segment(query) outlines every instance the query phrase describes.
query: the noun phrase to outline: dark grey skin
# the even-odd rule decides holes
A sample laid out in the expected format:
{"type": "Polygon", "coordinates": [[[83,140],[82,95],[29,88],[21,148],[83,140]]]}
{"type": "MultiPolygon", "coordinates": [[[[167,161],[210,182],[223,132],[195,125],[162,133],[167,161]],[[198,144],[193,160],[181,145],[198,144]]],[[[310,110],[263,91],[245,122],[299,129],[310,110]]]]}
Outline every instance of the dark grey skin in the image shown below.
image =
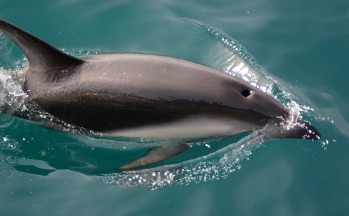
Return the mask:
{"type": "MultiPolygon", "coordinates": [[[[271,123],[278,125],[289,116],[289,111],[281,104],[271,97],[260,90],[240,80],[221,71],[188,61],[169,57],[145,54],[107,54],[73,57],[63,53],[39,39],[7,22],[0,20],[0,30],[15,42],[25,54],[29,64],[25,72],[25,81],[23,88],[34,102],[44,110],[68,123],[94,131],[116,136],[182,137],[186,138],[206,137],[232,135],[245,131],[251,131],[263,128],[266,124],[271,123]]],[[[185,150],[189,146],[182,144],[170,146],[164,146],[153,148],[145,155],[139,159],[123,166],[119,169],[133,169],[164,160],[185,150]]],[[[319,132],[309,124],[299,119],[300,124],[289,130],[284,130],[274,134],[269,138],[295,138],[316,140],[321,138],[319,132]]]]}

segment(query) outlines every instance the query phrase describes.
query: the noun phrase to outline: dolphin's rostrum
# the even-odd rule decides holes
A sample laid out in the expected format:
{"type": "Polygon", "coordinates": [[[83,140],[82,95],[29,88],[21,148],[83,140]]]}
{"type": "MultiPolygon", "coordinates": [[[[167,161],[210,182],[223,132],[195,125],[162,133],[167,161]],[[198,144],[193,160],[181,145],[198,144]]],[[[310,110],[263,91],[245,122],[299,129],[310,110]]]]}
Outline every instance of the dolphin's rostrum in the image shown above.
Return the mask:
{"type": "MultiPolygon", "coordinates": [[[[251,131],[263,128],[266,124],[271,123],[278,125],[289,116],[289,111],[281,104],[271,97],[260,90],[236,78],[221,71],[195,63],[175,58],[148,54],[104,54],[75,57],[65,54],[34,36],[5,21],[0,20],[0,30],[15,42],[24,53],[28,60],[23,88],[28,94],[31,100],[47,112],[69,123],[94,131],[116,136],[131,136],[193,138],[232,135],[245,131],[251,131]]],[[[183,144],[156,147],[151,149],[141,158],[118,168],[123,169],[133,169],[164,160],[187,149],[187,145],[183,144]]],[[[320,133],[306,121],[298,120],[298,124],[288,131],[280,129],[279,133],[274,134],[269,138],[285,138],[320,139],[320,133]]]]}

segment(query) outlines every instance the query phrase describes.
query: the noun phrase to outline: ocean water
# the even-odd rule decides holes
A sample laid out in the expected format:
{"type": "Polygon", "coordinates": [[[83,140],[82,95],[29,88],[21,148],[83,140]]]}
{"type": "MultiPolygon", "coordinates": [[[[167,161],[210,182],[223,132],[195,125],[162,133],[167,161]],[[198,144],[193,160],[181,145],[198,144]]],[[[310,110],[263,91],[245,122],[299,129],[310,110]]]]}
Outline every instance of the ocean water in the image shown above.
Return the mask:
{"type": "Polygon", "coordinates": [[[142,138],[136,139],[109,139],[99,136],[81,136],[72,134],[74,127],[66,126],[67,133],[47,128],[40,124],[14,117],[10,112],[26,109],[43,118],[50,119],[47,114],[37,111],[27,103],[27,97],[18,84],[18,76],[26,62],[23,54],[8,38],[0,33],[0,215],[98,215],[307,215],[349,215],[349,135],[349,107],[347,91],[347,62],[349,43],[349,2],[342,0],[322,2],[312,0],[280,1],[273,0],[221,1],[156,1],[116,0],[100,1],[93,0],[31,1],[0,0],[0,18],[14,23],[62,50],[73,55],[84,55],[92,53],[131,52],[166,55],[189,60],[216,68],[239,77],[272,95],[314,125],[323,134],[320,141],[284,139],[264,141],[253,133],[245,133],[229,138],[208,139],[194,144],[189,152],[172,159],[169,163],[178,165],[159,171],[118,173],[113,168],[141,154],[156,141],[142,138]],[[240,58],[252,68],[246,73],[232,69],[230,62],[235,58],[240,58]]]}

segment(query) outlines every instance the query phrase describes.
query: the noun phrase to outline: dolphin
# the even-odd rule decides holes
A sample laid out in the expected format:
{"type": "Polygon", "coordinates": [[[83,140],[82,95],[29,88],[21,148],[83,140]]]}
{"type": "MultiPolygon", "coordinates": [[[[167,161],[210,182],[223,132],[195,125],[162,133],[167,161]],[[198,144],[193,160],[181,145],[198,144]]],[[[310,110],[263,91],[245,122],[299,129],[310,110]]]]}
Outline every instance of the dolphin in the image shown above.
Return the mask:
{"type": "MultiPolygon", "coordinates": [[[[74,57],[64,53],[25,31],[3,20],[0,20],[0,30],[17,44],[24,53],[28,61],[28,65],[24,69],[25,80],[22,87],[32,101],[42,109],[54,116],[70,124],[90,130],[113,136],[141,137],[184,138],[199,138],[234,135],[246,131],[254,131],[262,128],[269,124],[275,124],[279,131],[270,135],[269,139],[280,138],[292,138],[316,140],[320,139],[320,134],[315,128],[305,121],[298,119],[296,126],[288,130],[283,130],[280,125],[290,116],[289,110],[276,100],[262,91],[239,79],[216,69],[199,64],[176,58],[158,55],[129,53],[101,54],[74,57]]],[[[186,150],[189,146],[182,144],[160,146],[149,149],[147,153],[138,159],[117,168],[123,170],[130,170],[149,165],[169,158],[186,150]]]]}

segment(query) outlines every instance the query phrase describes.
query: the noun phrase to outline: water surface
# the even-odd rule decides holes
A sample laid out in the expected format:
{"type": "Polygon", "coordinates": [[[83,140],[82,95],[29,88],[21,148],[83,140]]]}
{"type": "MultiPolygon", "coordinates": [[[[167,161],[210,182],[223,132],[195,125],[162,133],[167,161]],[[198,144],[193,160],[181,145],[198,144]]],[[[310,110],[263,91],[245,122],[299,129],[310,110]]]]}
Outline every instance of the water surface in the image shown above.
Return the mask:
{"type": "MultiPolygon", "coordinates": [[[[322,141],[284,140],[264,141],[258,148],[246,149],[242,155],[228,155],[231,163],[239,159],[225,174],[221,168],[216,176],[214,164],[206,163],[204,167],[191,169],[198,172],[207,169],[207,175],[190,175],[198,178],[180,181],[162,189],[152,190],[125,179],[117,186],[114,178],[99,178],[101,173],[111,174],[109,167],[113,167],[113,161],[107,160],[116,157],[127,161],[122,149],[97,149],[100,143],[108,147],[108,142],[95,138],[79,138],[7,115],[2,110],[0,118],[0,215],[32,215],[45,214],[58,215],[77,214],[94,215],[98,214],[131,215],[309,215],[347,215],[349,211],[349,183],[348,161],[348,107],[346,61],[349,39],[348,21],[349,17],[348,2],[339,0],[321,3],[312,0],[300,1],[165,1],[50,1],[17,1],[1,0],[0,5],[0,17],[18,25],[57,47],[75,55],[112,52],[135,52],[161,54],[180,58],[223,69],[227,67],[221,61],[232,54],[230,38],[241,43],[258,61],[255,66],[264,68],[265,73],[257,72],[256,83],[266,86],[276,83],[281,89],[279,100],[285,103],[289,100],[294,100],[304,108],[311,108],[301,114],[312,122],[323,135],[322,141]],[[210,32],[193,24],[190,20],[218,30],[222,35],[216,36],[210,32]],[[98,167],[97,171],[91,166],[86,168],[86,161],[98,167]],[[229,41],[221,41],[226,35],[229,41]]],[[[11,107],[23,107],[23,94],[12,79],[25,62],[23,54],[4,36],[0,34],[0,75],[1,81],[0,104],[8,104],[11,98],[11,107]]],[[[231,140],[212,140],[209,146],[233,144],[247,135],[242,135],[231,140]]],[[[133,149],[131,155],[135,156],[141,152],[133,149]]],[[[197,150],[204,154],[207,147],[197,150]]],[[[137,144],[143,141],[125,140],[137,144]]],[[[270,93],[277,95],[276,89],[270,93]]]]}

